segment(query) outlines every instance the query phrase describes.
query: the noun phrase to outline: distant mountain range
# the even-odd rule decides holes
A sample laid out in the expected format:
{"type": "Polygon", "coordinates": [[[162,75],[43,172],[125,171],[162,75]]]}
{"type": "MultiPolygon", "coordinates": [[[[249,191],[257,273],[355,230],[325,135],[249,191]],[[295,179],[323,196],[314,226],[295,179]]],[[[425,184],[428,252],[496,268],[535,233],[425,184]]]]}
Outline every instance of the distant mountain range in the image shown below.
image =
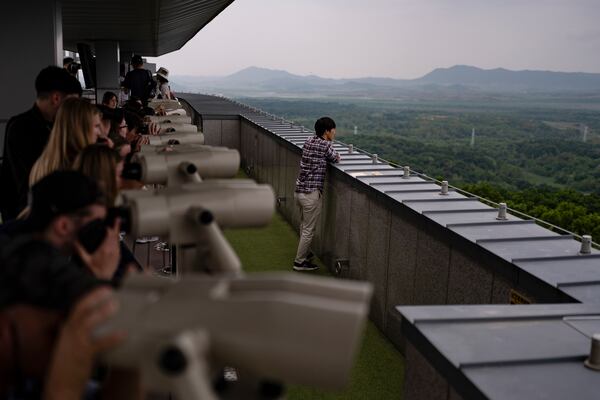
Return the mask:
{"type": "Polygon", "coordinates": [[[305,76],[295,75],[285,71],[254,67],[247,68],[228,76],[220,77],[173,76],[171,82],[173,90],[181,92],[215,92],[231,95],[267,96],[271,95],[288,96],[335,96],[402,97],[417,92],[435,93],[442,95],[459,95],[478,94],[482,92],[513,93],[556,93],[560,92],[583,93],[600,93],[600,73],[574,73],[543,71],[513,71],[501,68],[486,70],[471,66],[458,65],[448,68],[438,68],[420,78],[410,80],[385,78],[331,79],[311,75],[305,76]]]}

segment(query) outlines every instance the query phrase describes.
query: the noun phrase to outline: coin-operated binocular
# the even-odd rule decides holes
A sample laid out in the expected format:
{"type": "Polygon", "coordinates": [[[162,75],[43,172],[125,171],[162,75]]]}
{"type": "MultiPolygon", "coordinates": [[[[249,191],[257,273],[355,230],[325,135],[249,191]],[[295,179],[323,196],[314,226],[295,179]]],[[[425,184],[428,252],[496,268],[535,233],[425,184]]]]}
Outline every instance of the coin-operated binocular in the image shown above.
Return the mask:
{"type": "Polygon", "coordinates": [[[162,99],[153,99],[148,102],[148,106],[154,108],[161,106],[166,110],[171,110],[182,109],[182,105],[178,100],[162,99]]]}
{"type": "Polygon", "coordinates": [[[205,138],[202,132],[198,132],[194,133],[189,132],[185,132],[181,133],[169,133],[157,135],[148,135],[149,145],[154,146],[176,145],[183,144],[204,144],[205,138]]]}
{"type": "Polygon", "coordinates": [[[159,124],[160,129],[159,134],[179,133],[198,133],[198,128],[196,125],[179,123],[168,123],[164,122],[159,124]]]}
{"type": "Polygon", "coordinates": [[[154,99],[148,102],[148,106],[156,110],[162,108],[166,113],[166,115],[178,115],[183,116],[187,115],[187,113],[180,102],[177,100],[154,99]]]}
{"type": "Polygon", "coordinates": [[[192,124],[192,117],[185,115],[169,115],[161,116],[155,115],[153,116],[148,116],[146,117],[149,121],[160,124],[165,123],[177,123],[192,124]]]}
{"type": "Polygon", "coordinates": [[[203,277],[191,276],[177,282],[148,276],[134,276],[127,278],[117,295],[120,305],[119,311],[106,325],[102,326],[99,333],[116,329],[127,332],[127,339],[123,344],[106,354],[102,361],[109,365],[139,370],[143,386],[152,393],[171,392],[180,400],[203,399],[280,399],[283,391],[283,383],[299,384],[331,389],[342,389],[347,383],[366,319],[372,288],[369,283],[278,273],[269,273],[240,277],[203,277]],[[237,382],[223,382],[223,367],[232,367],[238,376],[237,382]]]}
{"type": "Polygon", "coordinates": [[[256,184],[253,180],[217,180],[152,191],[123,191],[122,196],[123,207],[127,210],[129,231],[134,237],[151,236],[167,237],[170,244],[178,245],[177,264],[178,273],[187,273],[191,271],[210,273],[239,273],[241,269],[241,262],[229,243],[225,238],[220,228],[241,228],[265,226],[271,221],[274,211],[274,192],[269,185],[256,184]]]}
{"type": "Polygon", "coordinates": [[[170,186],[180,185],[189,182],[199,182],[203,179],[224,178],[232,178],[238,173],[240,162],[239,151],[223,147],[203,146],[191,148],[180,148],[174,146],[164,151],[151,152],[146,151],[135,154],[131,162],[125,165],[122,177],[129,179],[139,180],[147,184],[160,184],[170,186]]]}
{"type": "Polygon", "coordinates": [[[225,147],[220,147],[207,145],[196,143],[179,143],[175,144],[169,144],[165,146],[158,146],[149,144],[147,145],[143,145],[139,148],[141,153],[152,153],[161,154],[166,152],[187,153],[193,153],[199,151],[210,151],[213,149],[222,149],[225,147]]]}

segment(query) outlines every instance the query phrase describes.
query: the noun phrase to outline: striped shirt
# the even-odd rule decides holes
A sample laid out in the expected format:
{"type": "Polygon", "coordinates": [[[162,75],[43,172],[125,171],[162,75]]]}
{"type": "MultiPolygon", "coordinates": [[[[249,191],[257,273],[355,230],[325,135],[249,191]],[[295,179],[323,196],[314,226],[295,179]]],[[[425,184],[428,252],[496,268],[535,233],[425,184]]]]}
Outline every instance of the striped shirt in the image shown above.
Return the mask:
{"type": "Polygon", "coordinates": [[[334,163],[338,161],[338,153],[334,150],[332,142],[321,138],[315,135],[307,139],[304,145],[300,165],[300,169],[298,177],[296,181],[296,187],[295,192],[300,193],[310,193],[318,190],[322,191],[323,189],[327,165],[327,161],[334,163]]]}

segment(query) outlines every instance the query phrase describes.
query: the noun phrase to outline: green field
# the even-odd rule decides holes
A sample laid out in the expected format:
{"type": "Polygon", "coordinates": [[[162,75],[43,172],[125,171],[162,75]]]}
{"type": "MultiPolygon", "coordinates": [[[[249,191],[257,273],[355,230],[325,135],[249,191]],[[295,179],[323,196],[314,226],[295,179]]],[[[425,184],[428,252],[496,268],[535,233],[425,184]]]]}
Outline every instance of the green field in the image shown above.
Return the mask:
{"type": "MultiPolygon", "coordinates": [[[[288,399],[292,400],[345,399],[381,399],[400,399],[402,395],[402,388],[404,372],[404,361],[401,355],[373,324],[369,322],[366,328],[359,353],[352,371],[349,385],[344,391],[334,393],[306,387],[294,386],[289,388],[288,399]]],[[[246,272],[250,273],[268,271],[288,271],[292,273],[292,265],[298,242],[298,235],[280,215],[276,214],[270,224],[266,228],[229,230],[225,232],[226,236],[239,256],[246,272]]],[[[317,261],[321,268],[313,274],[323,275],[329,275],[321,262],[317,261]]],[[[326,343],[315,343],[315,346],[326,346],[326,343]]]]}
{"type": "Polygon", "coordinates": [[[567,100],[546,104],[535,98],[519,97],[500,100],[490,99],[480,103],[461,100],[417,103],[413,102],[355,99],[265,99],[249,98],[242,101],[310,128],[319,117],[329,114],[337,123],[337,139],[376,154],[401,165],[407,165],[430,176],[441,177],[457,185],[486,182],[512,190],[520,190],[534,186],[547,185],[552,187],[574,189],[585,193],[600,192],[600,167],[600,116],[596,110],[597,101],[563,103],[567,100]],[[474,146],[470,145],[472,129],[476,131],[474,146]],[[588,127],[586,142],[582,142],[584,127],[588,127]]]}

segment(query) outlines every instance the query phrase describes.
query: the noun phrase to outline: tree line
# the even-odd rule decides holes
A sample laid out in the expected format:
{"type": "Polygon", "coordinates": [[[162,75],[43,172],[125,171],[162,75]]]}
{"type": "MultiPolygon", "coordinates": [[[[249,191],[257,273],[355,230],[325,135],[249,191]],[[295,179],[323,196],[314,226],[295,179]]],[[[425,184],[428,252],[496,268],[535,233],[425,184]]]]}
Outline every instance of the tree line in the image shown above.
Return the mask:
{"type": "Polygon", "coordinates": [[[600,113],[575,108],[555,109],[538,107],[495,110],[489,107],[482,111],[472,104],[448,105],[425,105],[392,103],[374,100],[245,99],[246,102],[310,128],[316,119],[324,115],[332,116],[338,123],[338,139],[401,165],[408,165],[413,169],[494,201],[507,203],[509,207],[544,220],[578,234],[590,234],[600,239],[600,136],[594,132],[600,131],[600,113]],[[584,143],[582,139],[582,128],[585,124],[589,127],[588,141],[584,143]],[[471,146],[471,132],[475,127],[475,145],[471,146]],[[564,122],[565,129],[557,129],[564,122]],[[359,134],[353,134],[355,125],[359,134]]]}

